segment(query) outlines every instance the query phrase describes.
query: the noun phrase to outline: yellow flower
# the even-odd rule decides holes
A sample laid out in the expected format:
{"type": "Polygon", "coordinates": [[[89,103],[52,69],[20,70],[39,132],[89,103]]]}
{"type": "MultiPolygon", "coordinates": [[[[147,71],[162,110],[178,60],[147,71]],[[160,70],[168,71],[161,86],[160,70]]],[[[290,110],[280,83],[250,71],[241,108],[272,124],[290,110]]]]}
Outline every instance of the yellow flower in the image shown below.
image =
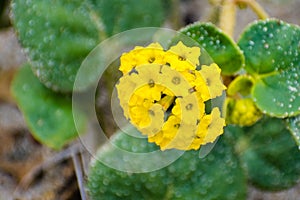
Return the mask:
{"type": "Polygon", "coordinates": [[[149,115],[149,109],[145,107],[141,106],[134,106],[130,108],[130,118],[132,123],[137,126],[141,128],[143,128],[149,125],[151,121],[151,119],[149,115]]]}
{"type": "MultiPolygon", "coordinates": [[[[149,137],[148,141],[150,142],[154,142],[161,147],[162,150],[170,149],[175,148],[181,150],[187,150],[191,149],[191,145],[195,138],[195,133],[196,127],[195,125],[187,124],[181,122],[181,119],[176,116],[172,115],[170,115],[168,119],[164,124],[163,128],[162,129],[158,134],[151,137],[149,137]]],[[[200,143],[199,142],[198,149],[200,145],[200,143]]]]}
{"type": "Polygon", "coordinates": [[[149,136],[147,137],[150,137],[158,133],[162,128],[164,124],[164,111],[161,105],[157,104],[153,104],[149,110],[148,109],[148,114],[151,119],[151,123],[147,124],[148,125],[143,127],[139,126],[138,129],[144,134],[149,136]]]}
{"type": "Polygon", "coordinates": [[[164,57],[165,52],[159,43],[153,43],[148,46],[144,48],[145,47],[137,47],[133,50],[128,53],[124,53],[121,57],[120,59],[121,63],[119,70],[123,72],[123,74],[125,74],[129,72],[135,68],[137,66],[142,65],[155,63],[158,64],[165,64],[164,57]]]}
{"type": "MultiPolygon", "coordinates": [[[[160,71],[162,67],[160,64],[143,64],[145,65],[140,65],[135,67],[128,75],[132,77],[131,80],[132,81],[139,86],[146,85],[161,85],[160,81],[162,74],[160,74],[160,71]]],[[[126,76],[128,74],[124,75],[122,76],[126,76]]]]}
{"type": "Polygon", "coordinates": [[[130,109],[130,119],[131,123],[135,125],[142,133],[149,136],[149,137],[155,134],[160,131],[163,126],[164,122],[164,112],[161,105],[155,104],[150,104],[150,105],[146,107],[142,105],[131,106],[130,109]]]}
{"type": "MultiPolygon", "coordinates": [[[[174,149],[185,150],[189,150],[191,149],[191,145],[195,139],[196,126],[194,124],[194,126],[186,124],[183,123],[182,125],[181,123],[178,129],[175,133],[175,135],[173,132],[173,137],[168,143],[161,147],[162,150],[171,149],[176,148],[174,149]]],[[[200,146],[200,142],[198,147],[199,148],[200,146]]]]}
{"type": "MultiPolygon", "coordinates": [[[[172,55],[176,56],[176,59],[171,61],[171,67],[173,62],[174,61],[178,63],[178,61],[191,63],[190,64],[194,67],[192,68],[195,69],[196,65],[199,65],[199,57],[201,53],[200,52],[200,48],[198,47],[189,47],[185,46],[181,41],[177,43],[177,45],[171,47],[167,52],[172,54],[172,55]]],[[[172,58],[173,60],[173,57],[172,58]]]]}
{"type": "Polygon", "coordinates": [[[167,95],[165,96],[157,103],[160,104],[165,111],[167,111],[169,107],[173,104],[175,97],[174,95],[168,96],[170,95],[167,95]]]}
{"type": "Polygon", "coordinates": [[[163,132],[161,131],[159,132],[153,136],[148,137],[148,142],[152,142],[155,143],[160,146],[161,149],[169,144],[171,140],[171,138],[167,138],[163,137],[163,132]]]}
{"type": "Polygon", "coordinates": [[[209,88],[208,87],[205,80],[202,75],[199,71],[195,71],[195,74],[196,78],[194,82],[195,88],[195,89],[200,95],[203,100],[204,101],[208,101],[206,100],[212,99],[209,88]]]}
{"type": "Polygon", "coordinates": [[[205,80],[206,84],[208,87],[210,95],[210,98],[214,98],[222,95],[222,93],[226,88],[226,86],[222,83],[220,75],[221,71],[221,69],[214,63],[209,66],[203,65],[201,68],[200,72],[203,77],[205,80]]]}
{"type": "Polygon", "coordinates": [[[141,87],[135,91],[135,95],[137,95],[144,98],[145,99],[147,99],[151,101],[159,101],[161,98],[162,91],[164,90],[164,87],[160,85],[158,85],[151,81],[151,79],[150,79],[148,84],[141,87]]]}
{"type": "Polygon", "coordinates": [[[137,66],[138,61],[136,60],[136,56],[135,52],[131,51],[132,52],[122,54],[121,58],[120,59],[121,64],[119,68],[120,71],[124,74],[128,73],[129,72],[136,66],[137,66]]]}
{"type": "Polygon", "coordinates": [[[196,68],[196,66],[191,64],[188,60],[182,60],[182,58],[176,54],[175,54],[172,52],[167,52],[166,55],[165,63],[170,66],[170,68],[175,70],[181,72],[188,70],[195,70],[196,68]]]}
{"type": "Polygon", "coordinates": [[[197,120],[203,116],[205,111],[205,105],[201,98],[198,97],[196,93],[194,93],[182,98],[177,98],[175,101],[175,105],[174,105],[172,110],[172,114],[180,118],[182,118],[182,121],[187,124],[192,123],[197,123],[197,120]]]}
{"type": "Polygon", "coordinates": [[[216,138],[223,133],[223,129],[225,125],[225,119],[221,117],[221,114],[219,108],[215,107],[209,115],[205,115],[200,121],[198,128],[197,134],[198,138],[202,138],[203,144],[210,143],[214,141],[215,141],[216,138]]]}
{"type": "Polygon", "coordinates": [[[204,138],[206,137],[208,130],[208,128],[210,124],[212,119],[212,115],[204,115],[203,118],[200,119],[199,122],[197,130],[196,137],[202,140],[202,144],[204,144],[204,138]]]}
{"type": "Polygon", "coordinates": [[[227,123],[236,124],[242,126],[250,126],[257,122],[262,116],[263,115],[261,111],[257,108],[252,99],[250,98],[239,99],[227,98],[226,103],[227,107],[226,116],[227,123]]]}
{"type": "Polygon", "coordinates": [[[189,150],[190,149],[198,150],[202,144],[202,139],[198,138],[194,138],[192,142],[189,146],[189,150]]]}
{"type": "Polygon", "coordinates": [[[197,71],[193,70],[185,70],[187,71],[182,71],[180,72],[185,78],[192,86],[195,86],[196,75],[195,72],[197,71]]]}
{"type": "Polygon", "coordinates": [[[166,88],[163,90],[163,94],[169,96],[175,96],[173,92],[167,88],[166,88]]]}
{"type": "MultiPolygon", "coordinates": [[[[124,114],[124,115],[127,119],[131,118],[129,116],[129,104],[131,104],[131,106],[135,105],[136,102],[140,101],[134,93],[137,87],[137,84],[131,80],[133,76],[125,75],[119,79],[119,83],[116,86],[120,102],[120,106],[122,107],[124,114]],[[131,101],[131,97],[132,99],[131,101]],[[121,97],[123,98],[120,98],[121,97]]],[[[141,100],[143,100],[142,97],[141,100]]]]}
{"type": "Polygon", "coordinates": [[[172,109],[172,114],[180,118],[181,118],[181,113],[182,115],[181,110],[181,108],[178,98],[175,100],[175,104],[172,109]]]}
{"type": "Polygon", "coordinates": [[[171,138],[169,139],[173,138],[177,131],[179,130],[181,122],[181,119],[176,116],[172,115],[170,115],[168,119],[165,123],[162,129],[162,131],[164,135],[165,138],[171,138]]]}
{"type": "Polygon", "coordinates": [[[216,64],[209,66],[202,66],[200,71],[195,70],[199,64],[200,47],[188,47],[180,42],[166,51],[157,43],[153,43],[146,47],[137,47],[131,51],[122,55],[120,59],[120,70],[124,73],[116,86],[121,106],[124,112],[124,116],[143,134],[148,136],[148,141],[156,143],[162,150],[175,148],[182,150],[199,149],[201,145],[215,140],[217,136],[223,133],[223,129],[225,123],[218,108],[212,108],[211,114],[205,114],[205,101],[221,95],[225,88],[221,81],[220,70],[216,64]]]}
{"type": "Polygon", "coordinates": [[[148,108],[150,108],[152,104],[153,104],[151,100],[147,99],[135,94],[135,92],[131,97],[128,103],[128,104],[131,108],[131,106],[137,106],[135,105],[142,106],[148,108]]]}

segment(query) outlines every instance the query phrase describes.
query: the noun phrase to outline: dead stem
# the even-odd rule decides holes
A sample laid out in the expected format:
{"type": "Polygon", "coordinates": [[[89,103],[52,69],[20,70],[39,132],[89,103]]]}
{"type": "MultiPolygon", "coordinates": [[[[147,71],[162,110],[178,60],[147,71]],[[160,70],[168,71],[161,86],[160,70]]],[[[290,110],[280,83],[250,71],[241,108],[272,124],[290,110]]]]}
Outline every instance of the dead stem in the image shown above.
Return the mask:
{"type": "Polygon", "coordinates": [[[84,187],[83,171],[83,167],[80,160],[81,160],[81,159],[78,154],[78,152],[73,152],[72,154],[72,158],[75,169],[76,177],[77,177],[77,181],[81,197],[82,200],[86,200],[87,199],[86,197],[86,193],[84,187]]]}
{"type": "Polygon", "coordinates": [[[260,19],[265,19],[269,18],[269,15],[267,13],[259,3],[255,0],[235,0],[237,4],[238,3],[242,3],[248,5],[254,12],[258,17],[260,19]]]}
{"type": "Polygon", "coordinates": [[[223,0],[223,3],[221,8],[220,17],[220,28],[226,33],[230,36],[232,37],[234,33],[235,23],[236,25],[236,9],[238,4],[244,4],[250,7],[255,13],[258,17],[260,19],[265,19],[269,17],[268,15],[261,5],[254,0],[223,0]]]}
{"type": "Polygon", "coordinates": [[[232,37],[234,32],[236,20],[236,4],[235,0],[224,0],[221,8],[220,19],[220,28],[227,34],[232,37]]]}

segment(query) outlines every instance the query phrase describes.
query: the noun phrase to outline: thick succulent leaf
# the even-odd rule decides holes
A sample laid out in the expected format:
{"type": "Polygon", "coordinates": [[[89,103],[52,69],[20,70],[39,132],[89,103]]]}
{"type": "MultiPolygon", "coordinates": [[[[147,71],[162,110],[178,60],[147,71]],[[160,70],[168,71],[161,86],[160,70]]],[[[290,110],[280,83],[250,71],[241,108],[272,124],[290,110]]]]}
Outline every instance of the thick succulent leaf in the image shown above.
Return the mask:
{"type": "Polygon", "coordinates": [[[227,94],[230,96],[241,95],[245,97],[249,96],[251,93],[251,89],[253,85],[253,78],[249,76],[245,75],[239,75],[241,76],[237,76],[229,85],[227,89],[227,94]]]}
{"type": "Polygon", "coordinates": [[[218,28],[214,25],[210,23],[195,23],[184,28],[179,31],[192,38],[200,44],[209,54],[215,62],[219,65],[222,70],[222,74],[229,75],[233,74],[239,70],[244,64],[244,57],[241,51],[236,43],[228,36],[218,28]]]}
{"type": "Polygon", "coordinates": [[[85,129],[86,120],[82,114],[82,119],[77,121],[76,127],[73,120],[72,107],[72,99],[63,95],[54,92],[42,85],[39,81],[33,74],[29,65],[27,64],[19,70],[12,84],[12,92],[17,102],[17,103],[23,114],[26,122],[30,130],[35,138],[42,143],[54,149],[59,149],[78,136],[78,132],[76,128],[77,127],[81,134],[85,129]]]}
{"type": "Polygon", "coordinates": [[[81,0],[65,1],[39,0],[14,0],[12,4],[12,8],[14,25],[17,31],[19,39],[29,56],[32,66],[34,72],[38,77],[46,86],[55,90],[64,91],[72,91],[74,79],[77,71],[82,61],[85,57],[96,45],[100,41],[99,34],[102,30],[97,29],[97,21],[92,12],[89,8],[86,2],[81,0]]]}
{"type": "MultiPolygon", "coordinates": [[[[237,157],[233,152],[232,147],[225,141],[221,138],[210,154],[203,159],[199,159],[199,152],[195,151],[186,151],[178,160],[162,169],[147,173],[129,173],[123,172],[107,167],[98,160],[92,163],[88,180],[88,188],[91,199],[205,199],[246,199],[246,179],[243,171],[239,164],[237,157]]],[[[144,153],[154,151],[159,148],[152,143],[148,143],[146,138],[137,138],[120,132],[115,135],[111,142],[122,149],[132,152],[142,152],[144,153]]],[[[97,158],[111,159],[116,163],[133,162],[120,157],[113,149],[108,149],[104,146],[98,151],[97,158]]]]}
{"type": "Polygon", "coordinates": [[[43,84],[52,89],[58,91],[68,92],[72,91],[76,74],[82,62],[87,55],[97,44],[108,36],[114,33],[137,27],[146,26],[159,26],[163,20],[162,10],[163,10],[161,2],[157,0],[140,2],[119,0],[110,1],[102,0],[97,1],[89,0],[56,1],[48,0],[13,0],[12,9],[14,26],[17,32],[21,43],[29,56],[33,70],[43,84]],[[155,9],[155,14],[152,13],[155,9]]]}
{"type": "Polygon", "coordinates": [[[205,200],[212,199],[221,199],[225,200],[238,199],[246,199],[246,177],[243,170],[240,166],[237,156],[233,151],[233,148],[224,140],[224,136],[222,136],[211,152],[203,159],[195,158],[199,155],[197,151],[187,151],[184,155],[171,165],[168,168],[168,170],[174,178],[172,182],[173,183],[168,186],[172,188],[172,192],[169,199],[201,199],[205,200]]]}
{"type": "Polygon", "coordinates": [[[250,181],[255,185],[264,189],[273,190],[279,190],[291,187],[292,186],[299,181],[300,175],[300,153],[298,148],[290,133],[286,128],[284,121],[282,119],[265,117],[253,126],[244,128],[232,126],[228,126],[226,129],[226,133],[233,145],[235,145],[236,150],[240,155],[240,159],[246,170],[250,181]]]}
{"type": "Polygon", "coordinates": [[[242,35],[238,43],[240,47],[244,52],[246,63],[245,70],[255,78],[255,82],[252,91],[252,95],[258,107],[264,112],[272,116],[281,117],[294,116],[300,114],[300,84],[299,80],[300,74],[300,28],[295,25],[291,25],[281,21],[273,19],[262,21],[257,21],[249,26],[242,35]]]}
{"type": "Polygon", "coordinates": [[[107,36],[110,36],[114,34],[134,28],[141,27],[156,27],[160,26],[165,16],[165,11],[164,7],[167,2],[159,0],[139,0],[138,2],[135,0],[109,0],[111,1],[103,0],[89,0],[94,7],[93,8],[98,12],[100,17],[102,21],[105,26],[107,36]]]}
{"type": "Polygon", "coordinates": [[[287,119],[287,127],[290,131],[297,144],[300,150],[300,115],[298,115],[298,116],[290,118],[287,119]]]}

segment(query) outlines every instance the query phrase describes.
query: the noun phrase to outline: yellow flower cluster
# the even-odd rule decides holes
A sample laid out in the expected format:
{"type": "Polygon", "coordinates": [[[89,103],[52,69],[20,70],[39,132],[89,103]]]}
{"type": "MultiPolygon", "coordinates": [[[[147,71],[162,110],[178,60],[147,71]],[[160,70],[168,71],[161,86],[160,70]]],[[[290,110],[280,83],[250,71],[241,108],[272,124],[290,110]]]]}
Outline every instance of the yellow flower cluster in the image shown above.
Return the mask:
{"type": "Polygon", "coordinates": [[[201,145],[212,142],[222,133],[225,122],[221,115],[219,108],[212,108],[210,113],[205,113],[205,102],[221,95],[226,88],[223,84],[220,77],[220,69],[215,63],[208,66],[202,65],[200,70],[195,69],[200,65],[199,61],[200,51],[200,47],[187,47],[181,41],[178,44],[165,51],[159,43],[153,43],[146,47],[136,47],[131,51],[122,55],[120,59],[120,70],[123,74],[119,81],[117,88],[120,104],[124,112],[125,117],[144,134],[148,136],[148,141],[157,143],[162,150],[174,148],[182,150],[199,149],[201,145]]]}
{"type": "Polygon", "coordinates": [[[261,111],[257,108],[255,104],[251,98],[236,99],[232,98],[228,98],[226,101],[227,111],[226,115],[227,115],[226,119],[228,123],[232,124],[236,124],[240,126],[250,126],[257,122],[260,118],[261,120],[262,115],[261,111]]]}

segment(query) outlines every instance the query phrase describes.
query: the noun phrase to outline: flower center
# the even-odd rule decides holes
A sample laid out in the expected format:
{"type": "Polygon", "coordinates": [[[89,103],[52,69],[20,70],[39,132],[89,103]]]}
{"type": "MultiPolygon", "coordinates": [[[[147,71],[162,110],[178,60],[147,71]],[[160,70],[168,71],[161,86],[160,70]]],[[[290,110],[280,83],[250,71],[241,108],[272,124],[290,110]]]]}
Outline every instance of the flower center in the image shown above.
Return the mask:
{"type": "Polygon", "coordinates": [[[173,77],[172,82],[172,83],[176,85],[180,84],[181,80],[180,81],[180,77],[173,77]]]}
{"type": "Polygon", "coordinates": [[[185,61],[187,59],[185,57],[179,56],[178,55],[178,59],[181,61],[185,61]]]}
{"type": "Polygon", "coordinates": [[[155,83],[153,79],[150,79],[148,82],[149,87],[152,88],[155,86],[155,83]]]}
{"type": "Polygon", "coordinates": [[[185,109],[186,107],[186,110],[192,110],[193,106],[193,104],[189,103],[190,104],[186,105],[185,109]]]}
{"type": "Polygon", "coordinates": [[[155,61],[155,57],[150,57],[148,60],[149,63],[153,63],[155,61]]]}

